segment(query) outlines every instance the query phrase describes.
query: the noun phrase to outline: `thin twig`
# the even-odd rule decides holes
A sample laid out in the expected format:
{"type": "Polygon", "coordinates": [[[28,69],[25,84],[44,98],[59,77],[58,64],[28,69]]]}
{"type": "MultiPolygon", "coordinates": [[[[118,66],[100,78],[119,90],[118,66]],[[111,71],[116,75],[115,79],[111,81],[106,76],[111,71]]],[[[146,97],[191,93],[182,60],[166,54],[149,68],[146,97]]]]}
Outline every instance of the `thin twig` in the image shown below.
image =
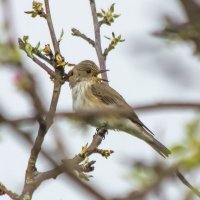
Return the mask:
{"type": "MultiPolygon", "coordinates": [[[[98,20],[97,15],[95,0],[88,0],[90,1],[90,5],[93,19],[94,30],[95,36],[95,48],[99,62],[101,70],[106,70],[106,66],[104,57],[102,53],[101,41],[100,30],[100,24],[98,20]]],[[[108,80],[107,73],[103,73],[102,76],[102,77],[104,80],[108,80]]]]}
{"type": "Polygon", "coordinates": [[[52,21],[50,9],[49,4],[49,0],[44,0],[45,4],[46,12],[46,18],[48,25],[52,41],[54,48],[55,54],[60,53],[59,45],[59,41],[58,43],[55,32],[52,21]]]}
{"type": "Polygon", "coordinates": [[[163,169],[162,173],[160,173],[160,175],[156,181],[152,181],[152,182],[153,183],[148,186],[138,191],[134,190],[127,196],[123,198],[115,198],[111,200],[140,200],[145,199],[146,196],[151,192],[156,190],[162,183],[165,179],[173,176],[174,172],[177,168],[176,164],[175,166],[170,167],[166,169],[163,169]]]}
{"type": "MultiPolygon", "coordinates": [[[[84,160],[84,158],[79,155],[75,156],[74,158],[70,160],[66,160],[62,165],[59,166],[58,167],[56,163],[46,151],[42,150],[41,153],[52,163],[55,168],[44,173],[40,173],[39,177],[40,176],[38,181],[41,183],[43,179],[43,181],[51,178],[55,178],[59,175],[64,172],[69,176],[76,182],[83,187],[88,191],[99,199],[106,199],[98,193],[87,185],[86,185],[78,179],[77,178],[72,172],[71,174],[72,165],[76,165],[84,160]]],[[[159,181],[158,181],[154,183],[143,191],[137,192],[138,193],[133,192],[129,197],[125,198],[120,198],[120,200],[125,200],[132,199],[131,196],[134,195],[134,197],[144,197],[149,192],[153,190],[157,187],[159,182],[163,180],[163,178],[164,178],[169,175],[175,170],[176,172],[177,177],[189,188],[198,195],[199,195],[199,191],[192,186],[185,178],[184,176],[176,171],[178,165],[174,165],[167,169],[164,173],[159,181]]],[[[91,154],[96,152],[94,151],[102,141],[102,135],[96,134],[93,139],[91,144],[88,146],[87,151],[88,152],[87,156],[91,155],[91,154]]],[[[31,144],[33,143],[29,135],[30,134],[25,134],[17,128],[16,129],[16,125],[11,124],[12,128],[14,125],[14,128],[22,139],[27,141],[30,145],[31,144]]],[[[118,197],[117,200],[119,200],[118,197]]]]}
{"type": "MultiPolygon", "coordinates": [[[[43,149],[42,151],[41,149],[41,154],[51,163],[54,168],[52,171],[52,175],[50,171],[49,172],[39,173],[38,176],[39,177],[36,181],[37,183],[35,186],[33,182],[33,186],[35,190],[40,184],[42,182],[48,179],[57,177],[60,174],[64,172],[65,177],[68,182],[69,179],[67,178],[69,178],[73,181],[85,191],[94,196],[95,199],[102,200],[106,200],[106,198],[94,189],[87,184],[83,182],[73,173],[72,172],[71,167],[70,169],[66,166],[66,162],[61,165],[63,166],[58,166],[56,162],[48,152],[43,149]],[[41,179],[45,178],[44,179],[44,180],[41,179]]],[[[24,141],[31,145],[35,144],[34,143],[31,138],[30,135],[30,134],[25,133],[22,131],[15,125],[11,123],[11,127],[15,130],[16,134],[24,141]]]]}
{"type": "Polygon", "coordinates": [[[32,60],[37,64],[49,74],[51,78],[55,78],[56,75],[54,71],[49,68],[46,64],[42,62],[34,56],[33,55],[33,59],[32,60]]]}
{"type": "Polygon", "coordinates": [[[189,183],[189,182],[183,175],[179,170],[176,170],[176,174],[180,181],[185,185],[186,185],[186,187],[190,188],[192,192],[198,196],[200,199],[200,192],[193,186],[189,183]]]}
{"type": "MultiPolygon", "coordinates": [[[[55,78],[55,72],[49,68],[46,64],[42,62],[33,55],[32,56],[31,60],[32,59],[37,65],[38,63],[38,66],[45,70],[51,77],[55,78]]],[[[24,46],[25,48],[25,44],[21,38],[18,38],[18,42],[19,46],[22,50],[26,52],[24,46]]]]}
{"type": "Polygon", "coordinates": [[[113,50],[114,48],[112,43],[109,44],[109,45],[104,51],[103,55],[105,59],[106,60],[109,53],[109,52],[113,50]]]}
{"type": "Polygon", "coordinates": [[[94,47],[95,47],[95,43],[92,39],[88,37],[84,34],[82,33],[78,30],[74,28],[72,28],[71,31],[72,31],[72,35],[75,36],[79,37],[83,39],[88,42],[88,43],[94,47]]]}
{"type": "Polygon", "coordinates": [[[172,110],[177,109],[200,109],[200,103],[190,102],[180,102],[176,101],[178,102],[171,102],[155,103],[142,105],[136,106],[135,105],[134,110],[142,112],[150,111],[155,110],[174,109],[172,110]]]}
{"type": "Polygon", "coordinates": [[[33,50],[33,54],[35,54],[35,55],[43,60],[51,65],[52,65],[52,61],[44,55],[39,51],[35,52],[33,50]]]}
{"type": "Polygon", "coordinates": [[[11,198],[11,199],[15,200],[19,200],[19,195],[15,193],[14,193],[6,188],[0,181],[0,197],[1,195],[5,195],[5,194],[11,198]]]}
{"type": "MultiPolygon", "coordinates": [[[[49,111],[46,115],[46,117],[42,124],[41,122],[40,125],[39,130],[34,144],[31,150],[31,154],[30,155],[26,172],[24,188],[23,190],[22,197],[26,196],[27,194],[31,197],[34,191],[34,187],[30,187],[28,183],[26,183],[33,179],[36,172],[37,174],[36,163],[39,154],[46,134],[51,125],[52,125],[54,116],[55,114],[58,101],[62,84],[61,80],[61,76],[63,72],[63,70],[56,70],[56,76],[54,79],[54,88],[50,106],[49,111]]],[[[60,53],[59,44],[59,42],[57,41],[52,21],[51,16],[49,4],[49,0],[44,0],[45,4],[46,12],[46,18],[48,25],[52,41],[54,48],[55,54],[60,53]]]]}
{"type": "Polygon", "coordinates": [[[39,176],[43,177],[40,179],[46,180],[51,178],[55,178],[62,173],[66,171],[66,170],[71,172],[72,173],[75,168],[76,170],[76,168],[81,162],[85,160],[85,158],[92,154],[96,152],[96,150],[101,143],[104,138],[106,131],[107,130],[103,129],[99,130],[98,131],[94,136],[92,141],[90,145],[89,145],[84,153],[85,154],[79,154],[74,157],[75,158],[63,160],[63,163],[55,168],[44,173],[40,173],[42,174],[39,176]]]}
{"type": "Polygon", "coordinates": [[[131,199],[137,200],[144,199],[150,192],[155,191],[156,191],[165,179],[172,177],[173,177],[175,171],[176,176],[181,180],[183,184],[187,186],[191,191],[199,197],[200,197],[200,192],[189,183],[186,179],[178,170],[179,164],[181,163],[178,163],[171,166],[166,169],[164,169],[161,171],[159,176],[158,179],[148,186],[143,189],[139,190],[140,191],[135,191],[135,190],[130,193],[127,197],[121,198],[115,198],[111,200],[133,200],[131,199]]]}
{"type": "Polygon", "coordinates": [[[40,124],[39,130],[34,144],[31,150],[30,158],[29,159],[27,169],[26,171],[25,182],[22,196],[24,196],[28,194],[32,196],[33,192],[34,192],[33,187],[30,187],[30,185],[26,183],[28,182],[34,178],[35,174],[37,171],[36,166],[36,162],[39,154],[41,150],[41,147],[43,143],[45,136],[48,130],[52,124],[56,109],[60,92],[61,86],[60,79],[57,77],[54,81],[54,87],[53,94],[49,111],[47,114],[46,118],[42,124],[40,124]]]}
{"type": "Polygon", "coordinates": [[[94,153],[96,152],[96,150],[101,143],[104,138],[107,131],[106,130],[102,128],[103,129],[99,129],[95,135],[94,134],[93,139],[91,143],[87,148],[84,154],[84,156],[79,155],[81,154],[75,156],[72,160],[72,161],[74,164],[78,164],[82,162],[85,158],[85,157],[89,156],[94,153]]]}

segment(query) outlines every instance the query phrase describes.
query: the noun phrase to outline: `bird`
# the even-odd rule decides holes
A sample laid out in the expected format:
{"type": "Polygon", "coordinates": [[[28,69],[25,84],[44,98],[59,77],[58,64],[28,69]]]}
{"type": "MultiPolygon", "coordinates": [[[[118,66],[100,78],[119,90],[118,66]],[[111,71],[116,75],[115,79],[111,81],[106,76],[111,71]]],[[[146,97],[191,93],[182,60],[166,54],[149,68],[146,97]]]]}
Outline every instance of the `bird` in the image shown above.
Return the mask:
{"type": "Polygon", "coordinates": [[[72,91],[72,95],[73,109],[74,112],[79,112],[94,111],[101,112],[105,111],[107,114],[110,110],[110,115],[101,116],[93,117],[89,120],[89,124],[95,127],[105,127],[109,130],[116,130],[125,132],[131,135],[143,140],[148,144],[162,156],[165,158],[169,156],[170,150],[155,138],[153,132],[144,125],[132,108],[118,92],[108,85],[105,80],[98,76],[109,70],[101,70],[93,61],[89,60],[84,60],[78,64],[73,67],[68,73],[68,77],[69,85],[72,91]]]}

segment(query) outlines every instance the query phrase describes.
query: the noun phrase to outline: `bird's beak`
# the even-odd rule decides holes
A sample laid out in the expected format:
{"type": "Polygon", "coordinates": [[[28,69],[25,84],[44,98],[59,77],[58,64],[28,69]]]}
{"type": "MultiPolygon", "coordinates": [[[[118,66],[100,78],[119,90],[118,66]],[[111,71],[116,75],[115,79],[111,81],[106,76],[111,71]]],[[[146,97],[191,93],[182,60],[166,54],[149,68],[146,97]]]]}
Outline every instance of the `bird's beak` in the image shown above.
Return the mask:
{"type": "Polygon", "coordinates": [[[108,80],[100,78],[101,77],[97,77],[97,78],[99,81],[110,82],[108,80]]]}
{"type": "MultiPolygon", "coordinates": [[[[97,76],[100,74],[104,73],[108,71],[110,71],[106,69],[104,70],[100,70],[97,72],[97,76]]],[[[110,82],[107,80],[103,79],[99,77],[98,76],[98,80],[106,82],[110,82]]]]}
{"type": "Polygon", "coordinates": [[[98,74],[96,75],[104,73],[110,70],[106,69],[104,70],[100,70],[96,73],[98,74]]]}

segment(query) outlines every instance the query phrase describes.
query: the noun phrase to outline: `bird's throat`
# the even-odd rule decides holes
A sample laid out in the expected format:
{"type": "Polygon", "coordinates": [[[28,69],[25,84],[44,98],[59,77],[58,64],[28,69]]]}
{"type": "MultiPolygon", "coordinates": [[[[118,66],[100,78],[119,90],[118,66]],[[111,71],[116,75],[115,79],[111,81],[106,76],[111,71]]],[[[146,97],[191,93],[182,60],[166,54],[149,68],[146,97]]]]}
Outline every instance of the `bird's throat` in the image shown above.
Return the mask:
{"type": "Polygon", "coordinates": [[[95,108],[93,96],[91,92],[91,87],[94,83],[94,81],[92,80],[87,80],[79,82],[72,88],[72,90],[73,106],[73,110],[75,111],[79,111],[92,110],[90,109],[95,108]]]}

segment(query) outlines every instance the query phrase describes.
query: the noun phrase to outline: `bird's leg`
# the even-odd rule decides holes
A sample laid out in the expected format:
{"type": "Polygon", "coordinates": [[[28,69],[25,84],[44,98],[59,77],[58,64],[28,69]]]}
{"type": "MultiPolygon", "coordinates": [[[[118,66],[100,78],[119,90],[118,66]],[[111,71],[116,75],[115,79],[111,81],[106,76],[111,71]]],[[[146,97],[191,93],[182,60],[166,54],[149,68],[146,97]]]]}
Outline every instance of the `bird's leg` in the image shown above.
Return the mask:
{"type": "Polygon", "coordinates": [[[105,122],[102,126],[96,129],[96,134],[100,135],[103,139],[105,139],[105,135],[108,134],[107,125],[105,122]]]}

